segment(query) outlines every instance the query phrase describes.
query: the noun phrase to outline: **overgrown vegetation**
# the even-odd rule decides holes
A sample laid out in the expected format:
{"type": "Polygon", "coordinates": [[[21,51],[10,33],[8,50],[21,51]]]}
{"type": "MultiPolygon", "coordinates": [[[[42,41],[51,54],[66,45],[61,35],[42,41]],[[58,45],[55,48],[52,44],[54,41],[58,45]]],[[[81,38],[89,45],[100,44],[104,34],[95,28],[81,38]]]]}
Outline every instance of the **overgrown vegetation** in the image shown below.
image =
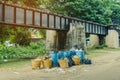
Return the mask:
{"type": "Polygon", "coordinates": [[[101,45],[95,45],[91,47],[86,48],[89,50],[100,49],[108,48],[107,47],[107,45],[103,44],[101,45]]]}
{"type": "Polygon", "coordinates": [[[29,58],[33,58],[39,55],[43,55],[45,52],[45,41],[41,40],[40,42],[36,43],[31,42],[29,46],[22,46],[12,47],[8,47],[4,45],[0,44],[0,58],[1,60],[8,59],[14,59],[29,58]]]}
{"type": "Polygon", "coordinates": [[[93,49],[89,48],[88,49],[88,54],[85,55],[85,57],[91,58],[104,55],[109,54],[120,51],[120,48],[115,49],[113,48],[112,48],[105,47],[101,49],[97,49],[93,48],[95,49],[91,48],[93,49]]]}
{"type": "Polygon", "coordinates": [[[13,43],[15,43],[21,45],[28,45],[30,42],[30,32],[28,28],[20,28],[19,26],[15,27],[4,25],[5,26],[1,25],[0,26],[0,43],[3,44],[4,44],[4,42],[8,40],[13,43]]]}

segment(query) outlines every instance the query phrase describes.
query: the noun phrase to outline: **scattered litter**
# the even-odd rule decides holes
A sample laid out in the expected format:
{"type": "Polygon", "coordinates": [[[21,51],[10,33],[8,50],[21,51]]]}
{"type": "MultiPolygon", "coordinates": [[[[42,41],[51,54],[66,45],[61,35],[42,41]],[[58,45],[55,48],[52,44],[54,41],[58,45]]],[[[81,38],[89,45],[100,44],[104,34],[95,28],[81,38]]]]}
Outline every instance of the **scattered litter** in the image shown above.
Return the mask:
{"type": "Polygon", "coordinates": [[[44,72],[48,73],[49,72],[54,71],[52,69],[46,68],[48,69],[44,69],[44,72]]]}
{"type": "Polygon", "coordinates": [[[63,74],[66,73],[63,69],[59,68],[57,69],[57,73],[63,74]]]}
{"type": "Polygon", "coordinates": [[[84,71],[87,72],[89,71],[85,69],[84,71]]]}
{"type": "Polygon", "coordinates": [[[58,68],[52,68],[50,69],[44,69],[44,72],[48,73],[51,72],[55,72],[61,74],[62,74],[66,73],[64,69],[58,68]]]}
{"type": "Polygon", "coordinates": [[[68,70],[68,72],[75,73],[77,71],[74,67],[73,69],[68,70]]]}
{"type": "Polygon", "coordinates": [[[21,74],[18,72],[13,72],[13,73],[17,74],[21,74]]]}
{"type": "Polygon", "coordinates": [[[4,62],[7,62],[9,60],[5,59],[4,58],[4,62]]]}

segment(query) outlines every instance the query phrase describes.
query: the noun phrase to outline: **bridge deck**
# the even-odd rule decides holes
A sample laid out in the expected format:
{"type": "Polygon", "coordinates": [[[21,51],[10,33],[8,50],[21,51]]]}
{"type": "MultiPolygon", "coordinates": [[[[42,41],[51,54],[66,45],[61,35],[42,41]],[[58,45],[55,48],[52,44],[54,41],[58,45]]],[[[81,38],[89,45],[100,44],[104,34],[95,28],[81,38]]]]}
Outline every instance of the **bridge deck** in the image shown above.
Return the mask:
{"type": "Polygon", "coordinates": [[[92,22],[79,19],[71,17],[67,17],[55,14],[44,12],[37,9],[25,7],[20,6],[13,4],[9,4],[2,2],[0,2],[0,24],[5,24],[18,26],[32,28],[48,29],[53,30],[69,30],[69,27],[70,23],[75,22],[80,22],[84,27],[85,25],[85,29],[86,33],[96,34],[105,35],[107,34],[107,27],[104,25],[92,22]]]}

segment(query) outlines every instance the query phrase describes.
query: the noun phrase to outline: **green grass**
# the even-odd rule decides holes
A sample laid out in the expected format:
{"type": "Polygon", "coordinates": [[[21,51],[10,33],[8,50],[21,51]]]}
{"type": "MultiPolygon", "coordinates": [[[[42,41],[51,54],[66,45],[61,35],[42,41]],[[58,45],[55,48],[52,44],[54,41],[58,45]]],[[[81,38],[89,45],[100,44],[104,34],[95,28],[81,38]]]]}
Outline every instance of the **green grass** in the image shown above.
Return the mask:
{"type": "MultiPolygon", "coordinates": [[[[6,69],[11,68],[12,69],[21,68],[26,66],[30,66],[31,62],[31,60],[29,59],[23,59],[21,60],[14,60],[7,63],[3,62],[5,63],[0,63],[0,70],[2,68],[6,69]]],[[[105,48],[103,49],[88,49],[88,53],[84,56],[90,58],[91,58],[104,55],[114,53],[112,52],[120,51],[120,48],[116,49],[110,48],[105,48]]]]}
{"type": "Polygon", "coordinates": [[[25,60],[19,60],[15,61],[15,60],[11,62],[5,62],[0,64],[0,68],[5,68],[3,69],[7,68],[5,69],[11,68],[12,69],[16,68],[20,68],[26,65],[30,65],[30,61],[32,60],[27,60],[23,59],[25,60]]]}
{"type": "Polygon", "coordinates": [[[115,49],[113,48],[109,48],[97,49],[90,49],[89,47],[88,52],[85,56],[90,58],[104,55],[109,54],[113,52],[120,51],[120,48],[115,49]]]}

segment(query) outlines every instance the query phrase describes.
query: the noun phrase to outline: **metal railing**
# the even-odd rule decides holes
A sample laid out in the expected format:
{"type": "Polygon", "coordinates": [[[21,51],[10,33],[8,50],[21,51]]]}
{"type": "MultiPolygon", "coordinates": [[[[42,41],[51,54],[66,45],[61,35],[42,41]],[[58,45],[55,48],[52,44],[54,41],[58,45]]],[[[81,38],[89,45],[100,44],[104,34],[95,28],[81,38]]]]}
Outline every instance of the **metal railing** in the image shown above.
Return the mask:
{"type": "Polygon", "coordinates": [[[106,35],[108,31],[106,25],[100,24],[94,22],[86,21],[81,19],[70,17],[63,16],[51,13],[45,12],[42,11],[34,8],[32,8],[21,6],[14,4],[10,4],[2,2],[0,2],[0,24],[5,24],[14,26],[18,26],[32,28],[48,29],[53,30],[69,30],[70,24],[71,23],[73,23],[80,22],[85,28],[86,33],[95,34],[106,35]]]}

